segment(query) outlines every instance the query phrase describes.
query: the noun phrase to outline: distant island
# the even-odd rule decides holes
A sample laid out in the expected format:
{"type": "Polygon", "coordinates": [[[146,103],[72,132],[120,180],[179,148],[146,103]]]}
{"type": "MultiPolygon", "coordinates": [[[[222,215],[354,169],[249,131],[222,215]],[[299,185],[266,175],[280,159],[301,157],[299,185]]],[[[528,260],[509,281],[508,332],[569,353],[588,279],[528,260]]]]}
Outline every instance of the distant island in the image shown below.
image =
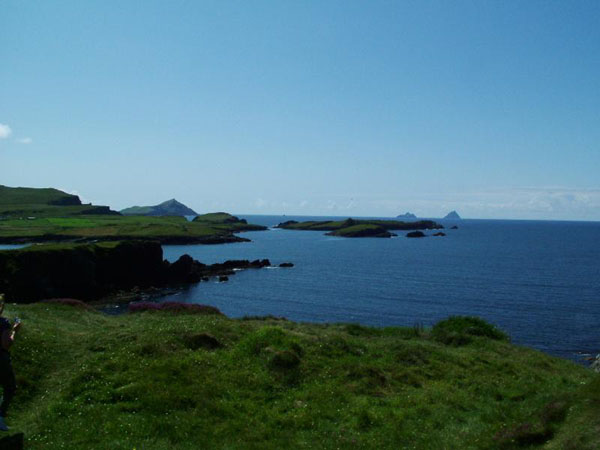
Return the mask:
{"type": "Polygon", "coordinates": [[[171,199],[157,205],[151,206],[135,206],[123,209],[119,212],[123,215],[132,215],[155,216],[187,216],[198,215],[195,211],[175,199],[171,199]]]}
{"type": "Polygon", "coordinates": [[[444,217],[445,220],[463,220],[455,210],[453,210],[444,217]]]}
{"type": "Polygon", "coordinates": [[[281,223],[275,227],[291,230],[328,231],[327,235],[352,238],[365,237],[370,237],[387,238],[397,236],[389,230],[408,230],[441,229],[445,227],[431,220],[425,220],[414,222],[408,222],[389,220],[358,220],[349,218],[343,221],[309,221],[305,222],[289,221],[281,223]]]}
{"type": "Polygon", "coordinates": [[[396,216],[397,219],[408,220],[412,220],[417,219],[417,216],[415,214],[408,212],[404,213],[404,214],[396,216]]]}

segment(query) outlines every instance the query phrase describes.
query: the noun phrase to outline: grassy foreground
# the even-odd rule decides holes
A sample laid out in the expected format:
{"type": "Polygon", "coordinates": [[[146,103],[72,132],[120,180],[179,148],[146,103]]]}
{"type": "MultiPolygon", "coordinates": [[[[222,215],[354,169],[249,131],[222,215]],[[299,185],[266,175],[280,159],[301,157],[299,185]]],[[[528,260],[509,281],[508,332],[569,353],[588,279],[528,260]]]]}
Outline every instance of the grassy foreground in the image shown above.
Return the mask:
{"type": "Polygon", "coordinates": [[[508,343],[500,332],[484,324],[456,319],[436,326],[431,331],[408,328],[373,329],[355,325],[316,325],[274,320],[232,320],[217,314],[202,315],[155,312],[109,316],[83,308],[41,303],[29,305],[7,305],[6,317],[21,316],[24,324],[12,354],[19,388],[8,422],[15,431],[24,431],[30,449],[205,449],[357,448],[382,449],[556,448],[589,449],[600,447],[600,377],[583,367],[508,343]]]}

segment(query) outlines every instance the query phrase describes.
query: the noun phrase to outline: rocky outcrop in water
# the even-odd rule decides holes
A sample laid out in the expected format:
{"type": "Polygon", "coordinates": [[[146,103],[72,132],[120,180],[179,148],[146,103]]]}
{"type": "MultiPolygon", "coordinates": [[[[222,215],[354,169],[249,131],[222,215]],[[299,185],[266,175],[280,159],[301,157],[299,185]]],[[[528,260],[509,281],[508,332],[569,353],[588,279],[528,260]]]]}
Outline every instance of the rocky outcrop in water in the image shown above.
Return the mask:
{"type": "Polygon", "coordinates": [[[7,300],[15,302],[32,302],[47,298],[75,298],[85,300],[99,299],[118,291],[136,288],[165,287],[199,282],[212,277],[227,277],[232,275],[238,270],[263,268],[272,265],[268,259],[251,261],[245,260],[234,260],[216,264],[207,265],[195,260],[188,255],[183,255],[176,261],[171,263],[163,259],[162,246],[156,241],[126,241],[117,243],[41,245],[18,250],[0,251],[0,291],[6,294],[7,300]]]}
{"type": "Polygon", "coordinates": [[[406,234],[406,237],[411,238],[419,238],[426,237],[426,236],[423,232],[419,231],[414,231],[406,234]]]}

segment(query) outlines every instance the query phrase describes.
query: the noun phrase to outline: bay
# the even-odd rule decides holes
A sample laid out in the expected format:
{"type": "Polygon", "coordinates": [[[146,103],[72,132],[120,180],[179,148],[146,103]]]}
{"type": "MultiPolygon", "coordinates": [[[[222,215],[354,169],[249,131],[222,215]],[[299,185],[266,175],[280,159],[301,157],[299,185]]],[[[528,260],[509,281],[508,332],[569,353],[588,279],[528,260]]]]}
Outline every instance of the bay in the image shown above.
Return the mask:
{"type": "MultiPolygon", "coordinates": [[[[185,253],[207,264],[232,259],[270,259],[273,264],[290,261],[296,267],[242,271],[225,283],[209,282],[198,284],[161,300],[200,303],[216,306],[230,317],[270,315],[286,317],[290,320],[312,322],[351,322],[375,326],[412,326],[418,324],[429,326],[442,319],[454,315],[475,315],[492,322],[510,334],[514,343],[528,346],[559,356],[575,359],[582,354],[596,354],[600,349],[600,222],[519,221],[498,220],[464,220],[447,224],[446,237],[407,239],[401,231],[398,238],[386,239],[367,238],[353,239],[330,237],[320,232],[273,229],[242,234],[253,242],[211,246],[163,246],[165,258],[172,262],[185,253]],[[447,227],[455,223],[460,227],[456,231],[447,227]]],[[[271,226],[285,220],[326,220],[321,217],[260,216],[242,216],[250,222],[271,226]]]]}

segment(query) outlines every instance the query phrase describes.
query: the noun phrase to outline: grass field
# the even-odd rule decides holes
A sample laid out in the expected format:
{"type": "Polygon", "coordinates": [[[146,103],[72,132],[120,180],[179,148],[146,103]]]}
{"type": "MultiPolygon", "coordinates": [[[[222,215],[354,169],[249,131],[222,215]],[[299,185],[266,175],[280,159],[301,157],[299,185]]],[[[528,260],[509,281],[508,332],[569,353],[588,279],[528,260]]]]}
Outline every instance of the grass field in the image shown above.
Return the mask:
{"type": "Polygon", "coordinates": [[[6,317],[21,316],[24,324],[12,353],[19,389],[8,423],[16,430],[25,431],[28,449],[279,449],[284,448],[439,449],[547,448],[552,449],[595,449],[600,447],[600,377],[587,369],[535,351],[509,344],[502,333],[481,321],[455,318],[426,331],[420,328],[369,328],[356,325],[329,325],[301,324],[273,319],[232,320],[220,315],[200,315],[159,312],[107,316],[92,310],[52,304],[8,305],[6,317]]]}
{"type": "Polygon", "coordinates": [[[263,227],[246,224],[240,222],[230,223],[221,223],[214,221],[197,221],[191,222],[182,217],[173,216],[167,217],[131,216],[108,215],[94,215],[90,216],[42,217],[31,219],[14,219],[0,220],[0,240],[7,242],[25,242],[30,240],[107,239],[122,239],[137,238],[156,239],[165,241],[178,239],[184,241],[230,239],[233,232],[265,229],[263,227]]]}

